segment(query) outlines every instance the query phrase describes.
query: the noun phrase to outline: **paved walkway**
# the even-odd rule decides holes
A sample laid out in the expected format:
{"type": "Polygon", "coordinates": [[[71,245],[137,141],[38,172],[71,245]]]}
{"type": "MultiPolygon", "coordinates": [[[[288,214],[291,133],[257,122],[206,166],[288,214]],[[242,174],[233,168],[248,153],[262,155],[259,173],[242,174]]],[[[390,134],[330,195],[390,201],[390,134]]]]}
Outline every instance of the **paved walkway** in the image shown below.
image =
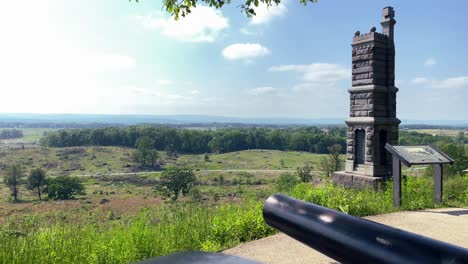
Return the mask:
{"type": "MultiPolygon", "coordinates": [[[[375,216],[366,217],[366,219],[436,239],[467,248],[468,248],[468,208],[445,208],[439,209],[405,212],[400,212],[375,216]]],[[[264,263],[269,263],[273,264],[278,263],[288,264],[313,263],[335,263],[337,262],[291,238],[283,234],[278,234],[273,236],[250,242],[228,250],[223,253],[244,257],[264,263]]]]}

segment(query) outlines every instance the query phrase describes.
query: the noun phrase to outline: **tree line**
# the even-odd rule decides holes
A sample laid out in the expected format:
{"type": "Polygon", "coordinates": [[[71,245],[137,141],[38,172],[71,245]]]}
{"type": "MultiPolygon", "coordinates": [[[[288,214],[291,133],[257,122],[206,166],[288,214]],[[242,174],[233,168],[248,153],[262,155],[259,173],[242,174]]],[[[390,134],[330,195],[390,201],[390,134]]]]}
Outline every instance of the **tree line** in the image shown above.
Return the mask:
{"type": "Polygon", "coordinates": [[[42,146],[55,147],[67,147],[92,145],[97,146],[117,146],[136,147],[138,139],[144,137],[151,138],[153,146],[156,150],[175,151],[181,153],[191,153],[196,154],[213,152],[218,153],[223,153],[251,149],[261,149],[306,151],[314,153],[328,153],[328,147],[335,144],[341,145],[344,151],[345,143],[346,128],[331,128],[327,130],[322,130],[316,127],[288,128],[281,129],[265,128],[232,128],[209,130],[180,129],[163,126],[131,126],[129,127],[115,127],[88,129],[65,129],[46,133],[41,140],[42,146]]]}
{"type": "Polygon", "coordinates": [[[0,131],[0,139],[7,139],[20,138],[24,136],[22,131],[17,129],[4,129],[0,131]]]}

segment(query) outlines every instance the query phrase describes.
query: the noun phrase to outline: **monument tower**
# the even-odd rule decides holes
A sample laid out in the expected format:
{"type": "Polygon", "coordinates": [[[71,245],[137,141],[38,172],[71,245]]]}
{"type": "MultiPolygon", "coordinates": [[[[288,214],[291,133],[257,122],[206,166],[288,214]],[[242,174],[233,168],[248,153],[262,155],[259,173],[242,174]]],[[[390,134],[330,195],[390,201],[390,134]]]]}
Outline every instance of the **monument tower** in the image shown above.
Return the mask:
{"type": "Polygon", "coordinates": [[[350,115],[346,122],[348,127],[345,171],[334,173],[334,182],[351,187],[372,186],[376,188],[378,183],[391,176],[392,161],[391,156],[385,149],[385,143],[398,144],[398,132],[400,120],[396,118],[396,94],[399,90],[394,85],[395,69],[394,26],[396,22],[394,18],[395,13],[393,7],[385,7],[382,13],[382,33],[378,33],[374,27],[366,34],[355,33],[352,44],[352,88],[348,89],[350,96],[350,115]]]}

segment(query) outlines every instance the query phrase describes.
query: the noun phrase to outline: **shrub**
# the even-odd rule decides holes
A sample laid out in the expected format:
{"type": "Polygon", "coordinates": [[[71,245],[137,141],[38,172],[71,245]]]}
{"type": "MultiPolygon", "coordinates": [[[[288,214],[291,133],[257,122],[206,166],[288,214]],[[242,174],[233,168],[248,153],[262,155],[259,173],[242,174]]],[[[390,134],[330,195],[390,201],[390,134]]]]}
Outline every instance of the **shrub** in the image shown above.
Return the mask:
{"type": "Polygon", "coordinates": [[[280,175],[280,177],[276,180],[275,185],[275,190],[279,192],[288,193],[300,182],[298,177],[292,174],[288,173],[284,173],[280,175]]]}
{"type": "Polygon", "coordinates": [[[64,200],[73,198],[74,195],[80,194],[84,194],[85,189],[81,181],[78,177],[64,176],[61,176],[53,178],[47,178],[47,188],[46,190],[49,198],[56,200],[64,200]]]}
{"type": "Polygon", "coordinates": [[[304,167],[298,167],[296,172],[299,177],[301,180],[301,182],[309,182],[312,178],[313,177],[311,173],[313,168],[313,167],[309,165],[305,165],[304,167]]]}

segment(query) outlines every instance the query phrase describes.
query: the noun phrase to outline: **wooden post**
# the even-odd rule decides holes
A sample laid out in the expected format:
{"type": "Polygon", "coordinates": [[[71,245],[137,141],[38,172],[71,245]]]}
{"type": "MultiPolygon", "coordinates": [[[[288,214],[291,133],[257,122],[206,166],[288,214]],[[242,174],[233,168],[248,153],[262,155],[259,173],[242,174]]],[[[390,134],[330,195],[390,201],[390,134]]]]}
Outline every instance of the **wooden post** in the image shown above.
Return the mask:
{"type": "Polygon", "coordinates": [[[434,167],[434,201],[436,204],[440,204],[442,202],[443,188],[443,164],[435,164],[434,167]]]}
{"type": "Polygon", "coordinates": [[[394,155],[392,164],[393,168],[393,199],[394,207],[400,207],[402,203],[401,194],[401,163],[399,159],[394,155]]]}

